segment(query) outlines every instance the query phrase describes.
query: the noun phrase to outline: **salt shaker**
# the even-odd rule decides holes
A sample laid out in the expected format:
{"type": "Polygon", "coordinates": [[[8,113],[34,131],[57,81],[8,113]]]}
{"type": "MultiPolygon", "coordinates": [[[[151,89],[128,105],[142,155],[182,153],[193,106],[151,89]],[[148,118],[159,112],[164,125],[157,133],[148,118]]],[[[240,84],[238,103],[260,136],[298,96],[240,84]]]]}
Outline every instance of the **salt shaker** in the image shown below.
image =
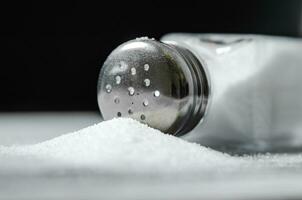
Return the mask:
{"type": "Polygon", "coordinates": [[[98,102],[102,117],[105,121],[117,117],[128,117],[138,120],[164,132],[170,134],[217,149],[239,152],[288,151],[300,150],[302,146],[302,39],[256,35],[214,34],[196,34],[174,33],[163,36],[160,41],[147,38],[140,38],[126,42],[118,47],[109,55],[100,72],[98,84],[98,102]]]}

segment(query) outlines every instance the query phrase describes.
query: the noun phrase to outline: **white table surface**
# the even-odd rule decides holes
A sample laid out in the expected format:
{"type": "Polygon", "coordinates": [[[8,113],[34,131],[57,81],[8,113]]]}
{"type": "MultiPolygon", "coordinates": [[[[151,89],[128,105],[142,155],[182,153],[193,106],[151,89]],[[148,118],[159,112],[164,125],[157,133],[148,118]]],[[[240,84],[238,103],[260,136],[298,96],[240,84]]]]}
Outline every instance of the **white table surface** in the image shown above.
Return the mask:
{"type": "Polygon", "coordinates": [[[32,144],[44,141],[58,136],[64,134],[81,129],[90,125],[100,122],[100,116],[98,112],[12,112],[2,113],[0,111],[0,145],[25,144],[32,144]]]}

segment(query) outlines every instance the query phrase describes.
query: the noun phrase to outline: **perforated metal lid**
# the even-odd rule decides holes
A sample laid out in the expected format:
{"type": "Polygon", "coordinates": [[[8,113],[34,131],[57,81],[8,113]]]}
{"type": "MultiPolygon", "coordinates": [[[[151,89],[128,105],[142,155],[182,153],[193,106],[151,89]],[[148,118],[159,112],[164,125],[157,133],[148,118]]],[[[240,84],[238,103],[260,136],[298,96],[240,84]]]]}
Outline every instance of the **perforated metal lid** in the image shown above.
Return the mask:
{"type": "Polygon", "coordinates": [[[190,52],[185,49],[171,44],[167,44],[157,41],[149,39],[136,39],[125,43],[116,48],[108,57],[103,66],[100,72],[98,84],[98,102],[101,113],[105,121],[117,117],[129,117],[148,124],[149,126],[174,135],[183,135],[192,129],[200,120],[203,117],[206,106],[208,93],[208,86],[205,74],[202,66],[198,59],[190,52]]]}

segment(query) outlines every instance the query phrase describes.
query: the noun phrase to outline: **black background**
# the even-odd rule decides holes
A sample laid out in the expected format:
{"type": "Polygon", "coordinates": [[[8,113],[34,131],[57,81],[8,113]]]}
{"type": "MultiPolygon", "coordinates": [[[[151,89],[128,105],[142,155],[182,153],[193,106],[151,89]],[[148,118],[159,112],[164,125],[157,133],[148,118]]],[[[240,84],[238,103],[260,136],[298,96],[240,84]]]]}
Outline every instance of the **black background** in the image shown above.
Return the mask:
{"type": "Polygon", "coordinates": [[[142,1],[138,2],[100,1],[91,3],[86,1],[77,2],[73,1],[56,3],[43,1],[37,2],[12,2],[8,4],[1,3],[0,8],[0,111],[60,110],[97,110],[96,91],[96,85],[101,63],[105,60],[107,55],[119,44],[133,38],[144,36],[159,38],[166,33],[173,32],[200,32],[253,33],[292,36],[298,37],[301,31],[302,1],[278,1],[274,0],[258,1],[173,1],[142,1]]]}

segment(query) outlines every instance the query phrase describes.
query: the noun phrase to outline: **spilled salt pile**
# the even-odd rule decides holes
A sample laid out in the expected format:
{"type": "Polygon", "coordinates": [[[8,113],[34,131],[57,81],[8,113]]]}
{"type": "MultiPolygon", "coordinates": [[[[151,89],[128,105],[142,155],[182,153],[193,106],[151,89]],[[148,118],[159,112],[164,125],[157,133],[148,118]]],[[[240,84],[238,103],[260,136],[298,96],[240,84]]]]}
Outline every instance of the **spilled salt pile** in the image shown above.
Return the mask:
{"type": "Polygon", "coordinates": [[[97,124],[72,133],[66,134],[44,142],[32,145],[18,146],[0,146],[0,175],[10,172],[14,174],[18,171],[22,173],[26,170],[31,173],[35,173],[45,171],[52,171],[65,172],[71,169],[80,169],[79,173],[83,170],[87,169],[99,172],[138,173],[155,173],[159,174],[166,173],[192,173],[204,175],[208,174],[233,173],[259,171],[271,171],[277,169],[296,169],[296,165],[301,165],[302,161],[302,154],[286,155],[272,155],[270,154],[238,157],[213,150],[209,148],[198,145],[173,136],[164,134],[159,131],[131,119],[119,118],[97,124]]]}
{"type": "Polygon", "coordinates": [[[34,145],[20,146],[0,146],[0,199],[97,199],[231,199],[281,199],[300,199],[301,195],[302,165],[302,154],[264,155],[236,157],[209,149],[160,132],[130,119],[121,119],[108,121],[34,145]]]}
{"type": "Polygon", "coordinates": [[[70,133],[38,144],[25,146],[0,147],[0,154],[10,156],[19,156],[29,158],[36,158],[66,165],[81,167],[90,167],[100,169],[135,171],[175,172],[184,170],[213,169],[214,166],[217,170],[223,169],[226,164],[232,166],[239,161],[227,154],[224,154],[196,144],[187,142],[179,138],[161,133],[161,132],[131,119],[126,119],[120,118],[107,121],[85,128],[76,132],[70,133]]]}

